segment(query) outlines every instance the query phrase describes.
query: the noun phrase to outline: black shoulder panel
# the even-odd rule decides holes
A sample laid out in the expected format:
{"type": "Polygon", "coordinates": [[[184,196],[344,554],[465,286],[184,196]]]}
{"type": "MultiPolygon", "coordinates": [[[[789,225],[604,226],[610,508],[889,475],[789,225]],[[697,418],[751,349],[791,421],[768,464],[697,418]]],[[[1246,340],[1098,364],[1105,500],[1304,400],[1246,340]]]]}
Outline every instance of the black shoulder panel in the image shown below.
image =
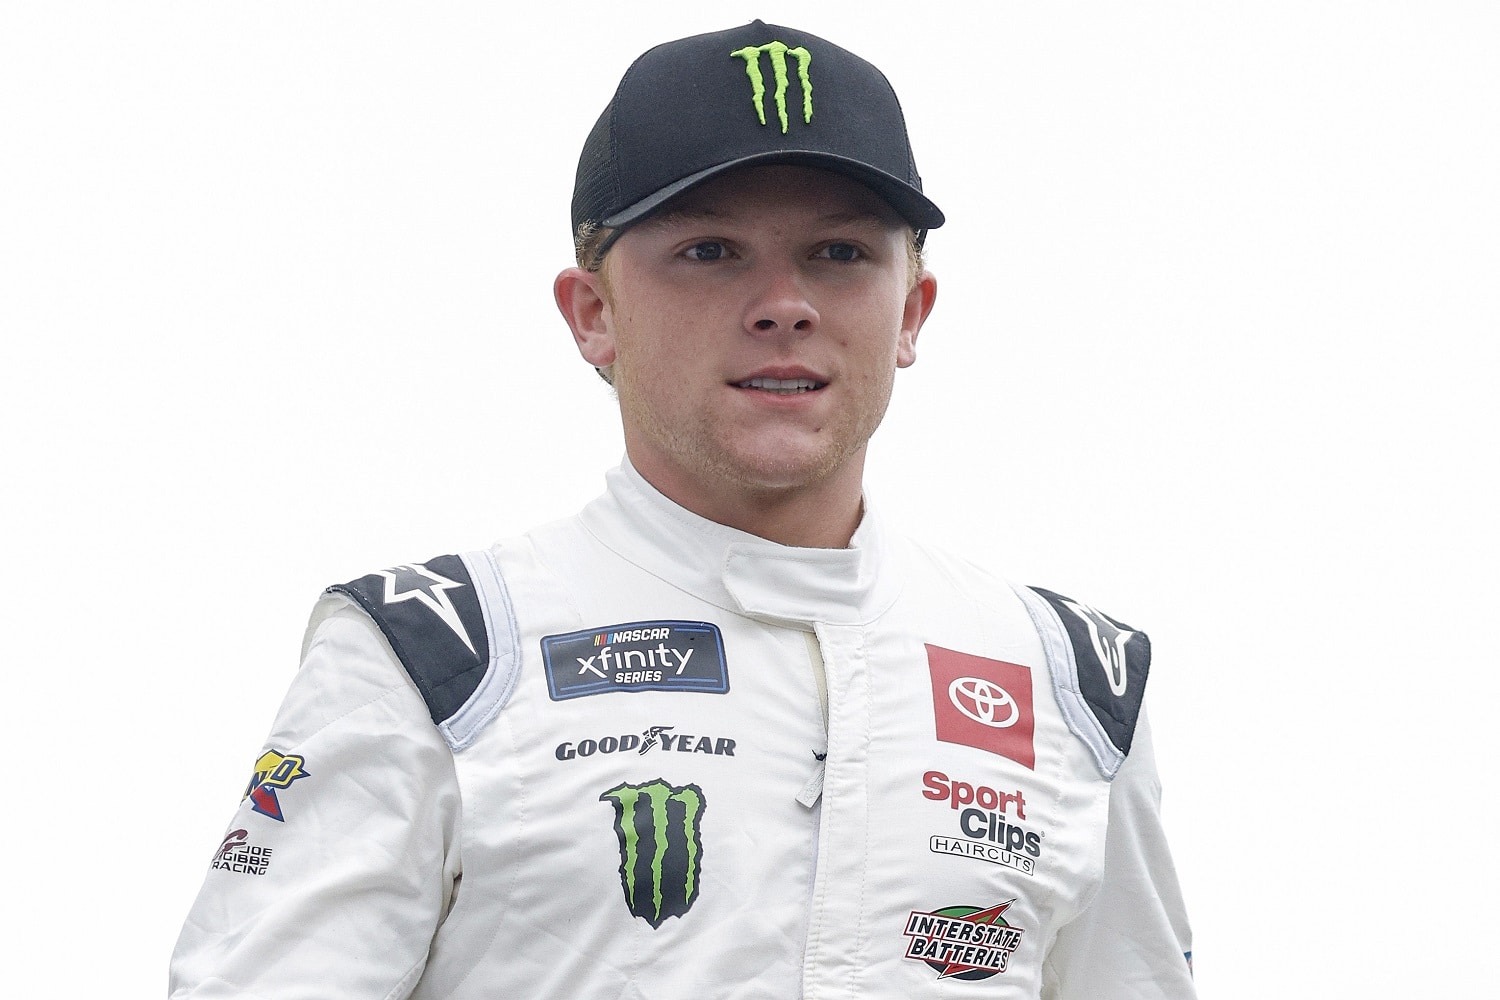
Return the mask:
{"type": "Polygon", "coordinates": [[[457,555],[442,555],[421,564],[405,564],[327,588],[353,598],[377,623],[425,700],[434,723],[442,724],[459,710],[482,682],[490,660],[489,641],[478,594],[464,561],[457,555]]]}
{"type": "Polygon", "coordinates": [[[1128,754],[1141,707],[1151,659],[1150,638],[1088,605],[1034,586],[1033,591],[1051,603],[1065,629],[1075,658],[1080,693],[1112,744],[1123,754],[1128,754]]]}

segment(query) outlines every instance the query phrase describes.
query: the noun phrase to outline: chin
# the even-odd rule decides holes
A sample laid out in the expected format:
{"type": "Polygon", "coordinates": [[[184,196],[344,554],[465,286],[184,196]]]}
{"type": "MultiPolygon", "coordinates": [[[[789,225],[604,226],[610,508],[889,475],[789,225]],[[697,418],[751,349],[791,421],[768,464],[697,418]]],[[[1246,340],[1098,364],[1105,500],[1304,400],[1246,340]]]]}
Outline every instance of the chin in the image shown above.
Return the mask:
{"type": "Polygon", "coordinates": [[[805,443],[778,442],[753,448],[736,449],[724,455],[723,471],[726,477],[748,488],[769,492],[785,492],[817,485],[837,475],[860,449],[833,449],[822,443],[815,447],[807,447],[805,443]]]}

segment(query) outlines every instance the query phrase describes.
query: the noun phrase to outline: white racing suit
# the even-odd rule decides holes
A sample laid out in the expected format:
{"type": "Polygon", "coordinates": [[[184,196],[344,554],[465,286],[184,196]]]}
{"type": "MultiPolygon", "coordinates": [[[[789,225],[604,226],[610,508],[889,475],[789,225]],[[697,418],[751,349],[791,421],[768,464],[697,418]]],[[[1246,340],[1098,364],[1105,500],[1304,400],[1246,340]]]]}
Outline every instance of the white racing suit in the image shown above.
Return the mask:
{"type": "Polygon", "coordinates": [[[669,502],[627,465],[610,473],[607,493],[576,516],[482,551],[393,568],[329,590],[309,624],[303,662],[176,947],[169,978],[172,998],[514,998],[522,1000],[684,1000],[688,998],[1192,998],[1187,922],[1158,819],[1159,787],[1140,705],[1149,657],[1148,638],[1084,605],[1045,591],[1013,587],[978,568],[892,535],[869,513],[846,550],[793,549],[706,521],[669,502]]]}

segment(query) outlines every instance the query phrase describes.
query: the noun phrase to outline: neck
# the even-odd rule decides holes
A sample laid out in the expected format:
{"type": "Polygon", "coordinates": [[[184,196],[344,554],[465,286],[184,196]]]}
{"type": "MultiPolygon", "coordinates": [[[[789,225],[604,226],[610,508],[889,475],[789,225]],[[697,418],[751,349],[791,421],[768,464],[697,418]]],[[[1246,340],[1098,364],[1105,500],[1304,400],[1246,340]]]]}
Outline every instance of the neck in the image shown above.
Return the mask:
{"type": "Polygon", "coordinates": [[[726,481],[707,481],[682,475],[670,464],[652,462],[650,456],[636,456],[627,449],[632,464],[645,480],[674,503],[706,519],[785,545],[812,548],[846,548],[862,518],[862,455],[833,474],[816,482],[781,488],[726,481]]]}

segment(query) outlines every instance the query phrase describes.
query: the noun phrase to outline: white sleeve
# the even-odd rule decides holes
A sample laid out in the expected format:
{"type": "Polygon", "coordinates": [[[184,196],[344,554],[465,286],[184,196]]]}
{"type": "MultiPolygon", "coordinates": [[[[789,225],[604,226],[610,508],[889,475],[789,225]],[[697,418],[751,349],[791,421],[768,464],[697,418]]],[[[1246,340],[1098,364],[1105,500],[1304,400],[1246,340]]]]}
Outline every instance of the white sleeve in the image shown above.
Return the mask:
{"type": "Polygon", "coordinates": [[[373,622],[343,598],[330,595],[318,604],[301,665],[255,768],[270,771],[272,779],[242,801],[217,852],[212,851],[205,883],[184,925],[171,961],[168,989],[173,1000],[236,998],[267,1000],[388,1000],[409,995],[423,968],[433,935],[449,904],[458,867],[459,794],[451,754],[413,685],[373,622]]]}
{"type": "Polygon", "coordinates": [[[1131,750],[1111,785],[1103,880],[1095,897],[1074,920],[1061,929],[1044,962],[1043,997],[1047,1000],[1191,1000],[1196,997],[1188,957],[1191,952],[1191,934],[1175,870],[1160,820],[1160,785],[1147,720],[1141,715],[1131,750]]]}

